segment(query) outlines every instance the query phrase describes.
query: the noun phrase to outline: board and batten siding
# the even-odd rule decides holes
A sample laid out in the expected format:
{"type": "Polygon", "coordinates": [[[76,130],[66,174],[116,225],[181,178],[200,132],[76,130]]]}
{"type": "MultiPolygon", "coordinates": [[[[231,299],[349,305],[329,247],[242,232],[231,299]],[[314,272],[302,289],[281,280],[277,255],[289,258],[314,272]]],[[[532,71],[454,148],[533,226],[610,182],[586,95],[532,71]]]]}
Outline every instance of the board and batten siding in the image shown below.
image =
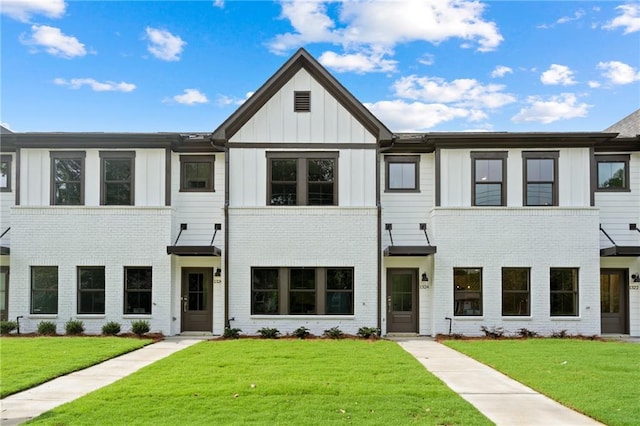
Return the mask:
{"type": "Polygon", "coordinates": [[[304,69],[301,69],[284,86],[255,113],[230,140],[231,143],[241,142],[272,143],[376,143],[376,138],[353,116],[319,83],[304,69]],[[294,95],[295,91],[311,91],[311,112],[294,113],[294,95]]]}

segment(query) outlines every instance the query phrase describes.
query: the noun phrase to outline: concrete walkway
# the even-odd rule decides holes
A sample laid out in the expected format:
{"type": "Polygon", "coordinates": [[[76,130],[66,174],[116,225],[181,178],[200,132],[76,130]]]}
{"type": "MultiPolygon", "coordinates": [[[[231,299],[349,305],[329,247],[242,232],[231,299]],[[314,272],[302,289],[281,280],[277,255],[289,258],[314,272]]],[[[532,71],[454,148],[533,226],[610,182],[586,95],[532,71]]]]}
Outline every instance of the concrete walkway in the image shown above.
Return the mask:
{"type": "Polygon", "coordinates": [[[601,425],[597,421],[574,411],[482,364],[469,357],[432,340],[424,339],[393,339],[408,352],[414,356],[432,373],[458,394],[472,404],[482,413],[497,425],[515,426],[520,425],[538,425],[542,426],[557,425],[601,425]]]}
{"type": "Polygon", "coordinates": [[[164,340],[144,347],[140,349],[106,361],[88,368],[60,377],[28,390],[12,395],[0,400],[0,425],[5,426],[17,425],[65,403],[72,401],[88,393],[110,384],[144,367],[207,338],[205,337],[168,337],[164,340]]]}

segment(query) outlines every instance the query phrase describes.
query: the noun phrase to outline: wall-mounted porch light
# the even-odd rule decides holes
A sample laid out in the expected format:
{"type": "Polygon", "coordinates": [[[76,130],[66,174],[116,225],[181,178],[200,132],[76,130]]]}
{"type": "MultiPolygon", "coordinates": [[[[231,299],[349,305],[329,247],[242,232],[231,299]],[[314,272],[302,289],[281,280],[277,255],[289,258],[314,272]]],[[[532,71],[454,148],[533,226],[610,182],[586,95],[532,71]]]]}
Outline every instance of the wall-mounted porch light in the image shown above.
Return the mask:
{"type": "Polygon", "coordinates": [[[632,277],[634,283],[640,283],[640,274],[638,273],[636,273],[631,276],[631,279],[632,277]]]}
{"type": "Polygon", "coordinates": [[[422,273],[421,277],[421,281],[424,282],[428,282],[429,280],[426,272],[422,273]]]}
{"type": "Polygon", "coordinates": [[[214,273],[215,278],[216,277],[220,277],[221,275],[221,270],[220,268],[216,268],[216,269],[214,273]]]}

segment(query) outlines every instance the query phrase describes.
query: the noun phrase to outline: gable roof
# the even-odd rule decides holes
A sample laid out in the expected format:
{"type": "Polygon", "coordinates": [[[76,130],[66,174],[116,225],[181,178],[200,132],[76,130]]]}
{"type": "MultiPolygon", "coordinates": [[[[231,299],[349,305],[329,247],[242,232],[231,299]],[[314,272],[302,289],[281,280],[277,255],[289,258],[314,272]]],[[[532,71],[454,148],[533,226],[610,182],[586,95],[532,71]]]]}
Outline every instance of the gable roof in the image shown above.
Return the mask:
{"type": "Polygon", "coordinates": [[[612,132],[619,133],[618,137],[634,137],[640,134],[640,108],[619,121],[604,130],[604,132],[612,132]]]}
{"type": "Polygon", "coordinates": [[[225,143],[275,94],[301,69],[304,69],[317,80],[320,85],[326,90],[370,132],[375,136],[378,142],[392,140],[394,136],[390,130],[380,121],[304,49],[300,48],[281,68],[258,89],[255,93],[212,133],[212,139],[214,143],[225,143]]]}

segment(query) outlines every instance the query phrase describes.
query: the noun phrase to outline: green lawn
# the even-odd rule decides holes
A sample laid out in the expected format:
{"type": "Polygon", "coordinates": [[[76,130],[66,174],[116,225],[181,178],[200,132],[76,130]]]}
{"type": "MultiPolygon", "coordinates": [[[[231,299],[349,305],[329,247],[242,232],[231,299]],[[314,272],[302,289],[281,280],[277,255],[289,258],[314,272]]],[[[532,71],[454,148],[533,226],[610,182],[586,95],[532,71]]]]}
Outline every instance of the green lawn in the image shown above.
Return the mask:
{"type": "Polygon", "coordinates": [[[354,340],[265,340],[242,339],[222,341],[206,341],[185,349],[111,385],[47,413],[34,420],[34,424],[71,425],[95,425],[116,423],[129,425],[224,424],[264,424],[319,425],[351,423],[389,425],[416,423],[438,425],[480,425],[491,424],[483,415],[430,374],[410,355],[393,342],[354,340]]]}
{"type": "Polygon", "coordinates": [[[453,340],[443,342],[448,346],[466,354],[494,368],[565,405],[584,413],[608,425],[640,425],[640,345],[628,343],[593,341],[566,339],[529,339],[527,340],[469,340],[465,341],[453,340]]]}
{"type": "Polygon", "coordinates": [[[151,342],[152,340],[112,337],[6,337],[0,339],[0,397],[3,398],[8,395],[27,389],[56,377],[78,370],[141,347],[151,342]]]}

